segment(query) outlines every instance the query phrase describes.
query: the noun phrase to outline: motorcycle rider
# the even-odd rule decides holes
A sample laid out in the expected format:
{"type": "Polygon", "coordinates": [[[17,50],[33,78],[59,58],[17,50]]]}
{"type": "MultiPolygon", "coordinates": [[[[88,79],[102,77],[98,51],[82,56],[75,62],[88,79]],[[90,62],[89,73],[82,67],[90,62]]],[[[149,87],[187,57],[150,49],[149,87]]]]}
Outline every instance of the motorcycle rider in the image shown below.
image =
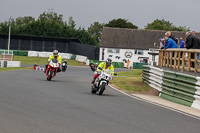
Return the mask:
{"type": "Polygon", "coordinates": [[[102,62],[98,65],[97,70],[97,74],[95,74],[93,79],[92,82],[93,85],[96,79],[97,77],[98,79],[99,74],[100,76],[101,71],[105,69],[109,69],[111,71],[112,77],[114,73],[114,68],[112,64],[112,60],[110,58],[106,58],[108,59],[104,62],[102,62]],[[102,68],[102,70],[98,69],[101,68],[102,68]]]}
{"type": "MultiPolygon", "coordinates": [[[[46,74],[46,70],[48,66],[48,65],[52,59],[57,59],[58,61],[59,66],[61,65],[62,59],[60,55],[58,55],[58,50],[54,50],[52,55],[50,56],[48,60],[48,64],[44,66],[46,67],[45,71],[44,71],[46,74]]],[[[62,71],[61,70],[60,67],[59,67],[57,71],[58,72],[62,71]]]]}

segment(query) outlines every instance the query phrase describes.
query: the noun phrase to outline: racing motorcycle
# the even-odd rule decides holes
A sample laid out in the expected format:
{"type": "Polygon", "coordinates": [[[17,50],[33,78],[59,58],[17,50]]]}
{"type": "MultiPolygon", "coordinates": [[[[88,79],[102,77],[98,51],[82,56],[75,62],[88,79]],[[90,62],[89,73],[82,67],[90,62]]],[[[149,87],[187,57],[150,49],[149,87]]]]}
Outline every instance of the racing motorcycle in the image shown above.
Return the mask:
{"type": "Polygon", "coordinates": [[[65,60],[62,64],[62,72],[65,72],[67,68],[67,60],[65,60]]]}
{"type": "Polygon", "coordinates": [[[56,73],[59,67],[60,67],[57,59],[52,59],[48,65],[46,72],[47,80],[51,81],[51,80],[55,75],[56,77],[56,73]]]}
{"type": "Polygon", "coordinates": [[[98,66],[98,63],[92,64],[94,63],[90,63],[89,65],[92,71],[95,72],[98,66]]]}
{"type": "MultiPolygon", "coordinates": [[[[113,77],[110,70],[108,69],[106,69],[102,70],[103,69],[99,67],[99,69],[103,71],[101,72],[100,73],[98,77],[95,81],[93,85],[92,83],[91,92],[91,93],[95,94],[96,92],[98,95],[102,95],[105,90],[107,85],[109,84],[110,80],[114,79],[113,78],[113,77]]],[[[117,75],[115,72],[114,75],[117,75]]]]}

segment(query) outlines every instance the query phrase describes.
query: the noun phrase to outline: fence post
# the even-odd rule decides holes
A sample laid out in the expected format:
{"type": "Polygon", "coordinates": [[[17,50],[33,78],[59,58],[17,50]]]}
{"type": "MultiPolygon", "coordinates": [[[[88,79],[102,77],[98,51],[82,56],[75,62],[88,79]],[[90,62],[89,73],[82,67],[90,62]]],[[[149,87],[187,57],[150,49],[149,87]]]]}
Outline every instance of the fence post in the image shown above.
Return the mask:
{"type": "Polygon", "coordinates": [[[181,51],[179,51],[178,54],[178,65],[177,69],[179,72],[180,67],[180,63],[181,51]]]}
{"type": "Polygon", "coordinates": [[[172,52],[170,50],[169,54],[170,52],[170,67],[172,67],[172,52]]]}
{"type": "Polygon", "coordinates": [[[183,52],[182,57],[182,67],[181,71],[183,72],[184,70],[185,58],[185,52],[183,52]]]}
{"type": "Polygon", "coordinates": [[[197,72],[197,53],[195,51],[195,57],[194,68],[194,72],[197,72]]]}
{"type": "Polygon", "coordinates": [[[174,58],[173,57],[174,61],[174,69],[176,69],[176,63],[177,57],[176,59],[177,55],[177,51],[175,51],[174,58]]]}
{"type": "Polygon", "coordinates": [[[162,67],[163,65],[163,51],[160,50],[159,53],[159,66],[162,67]]]}
{"type": "Polygon", "coordinates": [[[188,52],[188,67],[187,71],[190,71],[191,63],[191,52],[188,52]]]}
{"type": "Polygon", "coordinates": [[[169,51],[166,51],[167,55],[167,67],[169,67],[169,51]]]}

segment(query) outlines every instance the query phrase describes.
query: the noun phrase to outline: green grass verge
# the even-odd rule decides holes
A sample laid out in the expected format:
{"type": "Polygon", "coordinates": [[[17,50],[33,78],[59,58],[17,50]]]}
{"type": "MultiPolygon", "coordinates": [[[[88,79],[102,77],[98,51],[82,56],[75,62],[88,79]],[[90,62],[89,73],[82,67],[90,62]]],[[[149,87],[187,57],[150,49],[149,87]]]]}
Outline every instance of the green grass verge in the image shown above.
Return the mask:
{"type": "Polygon", "coordinates": [[[2,71],[6,71],[19,70],[32,70],[34,68],[26,67],[9,67],[7,68],[0,68],[0,73],[2,71]]]}
{"type": "MultiPolygon", "coordinates": [[[[14,56],[14,60],[17,61],[21,61],[21,64],[36,64],[34,63],[41,65],[43,65],[47,64],[48,58],[42,57],[35,57],[21,56],[14,56]]],[[[69,66],[83,66],[85,65],[81,62],[79,62],[75,60],[67,60],[69,66]]]]}
{"type": "Polygon", "coordinates": [[[140,69],[137,69],[128,71],[120,72],[117,73],[118,75],[114,77],[114,80],[112,82],[113,85],[117,88],[127,92],[134,93],[139,93],[148,94],[149,92],[152,88],[150,87],[146,84],[142,82],[142,70],[140,69]]]}

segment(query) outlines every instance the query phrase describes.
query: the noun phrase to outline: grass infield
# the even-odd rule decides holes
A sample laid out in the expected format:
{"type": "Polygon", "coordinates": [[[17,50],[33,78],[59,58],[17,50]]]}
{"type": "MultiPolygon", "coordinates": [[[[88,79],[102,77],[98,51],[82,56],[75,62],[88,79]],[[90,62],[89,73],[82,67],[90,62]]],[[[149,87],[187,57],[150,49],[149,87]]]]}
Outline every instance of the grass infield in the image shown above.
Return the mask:
{"type": "MultiPolygon", "coordinates": [[[[21,61],[21,64],[33,64],[34,66],[35,63],[40,65],[44,65],[47,64],[48,58],[42,57],[35,57],[21,56],[14,56],[14,61],[21,61]]],[[[68,60],[67,58],[67,62],[69,66],[83,66],[85,65],[81,62],[79,62],[75,60],[68,60]]]]}
{"type": "MultiPolygon", "coordinates": [[[[34,65],[35,63],[39,65],[46,65],[48,60],[48,58],[42,57],[36,57],[20,56],[14,56],[14,61],[21,61],[21,64],[30,64],[34,65]]],[[[20,70],[30,70],[34,68],[31,67],[11,67],[7,68],[0,68],[0,71],[5,71],[20,70]]],[[[81,62],[74,60],[69,60],[67,59],[68,66],[85,66],[85,64],[81,62]]]]}
{"type": "Polygon", "coordinates": [[[113,78],[115,79],[112,81],[112,85],[117,88],[121,90],[126,92],[135,93],[150,94],[152,90],[153,89],[146,84],[142,82],[142,70],[140,69],[135,69],[133,70],[120,72],[116,73],[119,74],[113,78]]]}

